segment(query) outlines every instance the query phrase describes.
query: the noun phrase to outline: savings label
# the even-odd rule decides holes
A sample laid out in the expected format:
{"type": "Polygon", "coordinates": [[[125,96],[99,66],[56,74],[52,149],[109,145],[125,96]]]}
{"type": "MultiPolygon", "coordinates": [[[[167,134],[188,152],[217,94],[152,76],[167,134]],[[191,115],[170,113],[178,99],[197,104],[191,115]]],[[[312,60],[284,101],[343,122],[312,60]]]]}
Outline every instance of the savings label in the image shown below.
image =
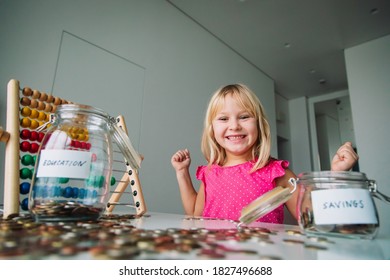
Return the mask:
{"type": "Polygon", "coordinates": [[[333,189],[331,190],[318,190],[312,192],[312,200],[315,223],[318,225],[333,224],[378,224],[374,203],[369,191],[364,189],[333,189]]]}

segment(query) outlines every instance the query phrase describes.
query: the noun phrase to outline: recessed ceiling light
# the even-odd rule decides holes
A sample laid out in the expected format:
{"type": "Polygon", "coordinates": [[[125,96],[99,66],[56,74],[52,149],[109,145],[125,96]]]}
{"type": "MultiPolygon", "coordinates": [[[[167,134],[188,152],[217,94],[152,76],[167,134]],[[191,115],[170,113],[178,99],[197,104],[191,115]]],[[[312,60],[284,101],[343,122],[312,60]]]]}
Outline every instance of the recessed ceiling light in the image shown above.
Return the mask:
{"type": "Polygon", "coordinates": [[[370,14],[373,15],[374,15],[379,13],[379,9],[375,8],[374,8],[370,10],[370,14]]]}
{"type": "Polygon", "coordinates": [[[319,80],[319,84],[323,85],[327,82],[325,78],[324,80],[323,78],[319,80]]]}

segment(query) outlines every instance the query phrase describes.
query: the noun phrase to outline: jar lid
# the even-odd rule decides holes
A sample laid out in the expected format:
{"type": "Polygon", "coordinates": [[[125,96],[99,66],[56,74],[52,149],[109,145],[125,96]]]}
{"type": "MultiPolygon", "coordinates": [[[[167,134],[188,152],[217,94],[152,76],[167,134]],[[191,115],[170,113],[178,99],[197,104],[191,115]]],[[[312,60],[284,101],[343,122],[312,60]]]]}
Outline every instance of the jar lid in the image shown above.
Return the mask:
{"type": "Polygon", "coordinates": [[[248,224],[264,216],[278,207],[287,201],[291,196],[295,189],[292,192],[289,188],[278,186],[271,190],[267,192],[258,198],[253,201],[242,209],[241,215],[239,219],[242,224],[248,224]]]}
{"type": "Polygon", "coordinates": [[[119,148],[121,151],[127,162],[130,166],[132,169],[137,170],[141,167],[140,166],[142,160],[140,156],[136,151],[133,146],[129,138],[125,132],[118,126],[117,126],[115,121],[113,117],[111,120],[111,127],[112,127],[114,131],[113,136],[117,143],[119,148]]]}
{"type": "Polygon", "coordinates": [[[304,181],[308,180],[309,181],[325,183],[329,182],[342,181],[368,181],[368,180],[365,173],[356,172],[348,171],[317,171],[313,172],[305,172],[298,175],[298,180],[300,181],[304,181]]]}

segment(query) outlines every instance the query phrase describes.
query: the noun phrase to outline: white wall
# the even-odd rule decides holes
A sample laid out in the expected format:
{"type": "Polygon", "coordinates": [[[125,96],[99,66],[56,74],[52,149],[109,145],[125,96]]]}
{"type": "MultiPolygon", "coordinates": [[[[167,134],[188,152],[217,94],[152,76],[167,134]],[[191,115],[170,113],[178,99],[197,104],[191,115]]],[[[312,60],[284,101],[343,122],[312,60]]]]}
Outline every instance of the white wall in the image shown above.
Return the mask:
{"type": "MultiPolygon", "coordinates": [[[[243,82],[253,89],[258,95],[266,109],[274,137],[272,154],[276,155],[276,131],[274,85],[272,80],[258,69],[249,64],[230,49],[164,0],[135,1],[107,0],[33,0],[0,0],[0,17],[2,21],[0,28],[0,124],[5,127],[6,95],[6,86],[11,77],[20,80],[22,86],[27,86],[51,93],[61,44],[61,38],[64,31],[79,37],[139,66],[145,71],[145,78],[141,116],[140,135],[135,140],[138,151],[143,154],[145,158],[140,171],[140,178],[149,211],[183,213],[177,184],[174,172],[170,164],[170,157],[178,149],[186,147],[190,149],[193,157],[192,174],[194,174],[196,166],[204,163],[200,150],[200,139],[204,112],[210,95],[220,86],[228,83],[243,82]]],[[[77,102],[88,94],[91,98],[91,105],[115,102],[131,102],[131,92],[78,92],[76,88],[60,97],[77,102]]],[[[4,143],[0,143],[0,187],[4,177],[4,143]]],[[[127,112],[119,112],[124,115],[129,131],[131,127],[127,112]]],[[[0,193],[1,202],[3,190],[1,186],[0,193]]]]}
{"type": "Polygon", "coordinates": [[[291,169],[295,172],[296,176],[302,172],[312,171],[311,163],[310,144],[309,126],[307,117],[308,115],[307,105],[307,101],[306,97],[301,97],[289,101],[289,113],[291,128],[290,133],[291,137],[292,157],[293,163],[291,169]]]}
{"type": "MultiPolygon", "coordinates": [[[[390,137],[389,123],[390,117],[390,81],[389,77],[390,69],[390,36],[386,36],[349,49],[345,50],[348,81],[356,141],[360,157],[359,163],[361,172],[366,173],[369,178],[377,181],[379,191],[390,196],[389,172],[390,168],[390,150],[388,146],[390,137]]],[[[379,210],[379,216],[381,224],[381,230],[380,234],[390,235],[390,220],[388,215],[390,212],[390,205],[380,201],[376,200],[376,204],[379,210]]]]}

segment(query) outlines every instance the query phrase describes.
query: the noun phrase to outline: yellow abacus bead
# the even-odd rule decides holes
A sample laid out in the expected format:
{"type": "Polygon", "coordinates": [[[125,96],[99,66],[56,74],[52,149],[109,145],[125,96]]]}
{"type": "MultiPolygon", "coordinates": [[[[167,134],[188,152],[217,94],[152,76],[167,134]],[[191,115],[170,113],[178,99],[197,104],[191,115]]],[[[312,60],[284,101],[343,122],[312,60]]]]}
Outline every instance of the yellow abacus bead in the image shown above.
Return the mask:
{"type": "Polygon", "coordinates": [[[38,121],[39,125],[40,126],[42,126],[47,122],[43,121],[38,121]]]}
{"type": "Polygon", "coordinates": [[[78,136],[78,140],[83,141],[85,140],[86,136],[85,134],[79,134],[78,136]]]}
{"type": "Polygon", "coordinates": [[[25,117],[26,117],[30,116],[31,112],[31,109],[28,107],[23,107],[21,111],[21,115],[25,117]]]}
{"type": "Polygon", "coordinates": [[[47,116],[46,115],[43,111],[40,111],[37,118],[41,121],[46,120],[47,116]]]}
{"type": "Polygon", "coordinates": [[[31,110],[30,118],[35,119],[38,117],[39,113],[36,109],[32,109],[34,110],[31,110]]]}
{"type": "Polygon", "coordinates": [[[87,134],[89,133],[85,134],[85,138],[84,141],[88,141],[89,139],[89,134],[87,134]]]}
{"type": "Polygon", "coordinates": [[[33,130],[34,130],[39,127],[39,122],[38,121],[34,119],[35,120],[31,120],[30,128],[33,130]]]}
{"type": "Polygon", "coordinates": [[[31,123],[31,120],[28,118],[24,118],[22,119],[21,120],[20,125],[25,128],[26,128],[30,127],[31,123]]]}

